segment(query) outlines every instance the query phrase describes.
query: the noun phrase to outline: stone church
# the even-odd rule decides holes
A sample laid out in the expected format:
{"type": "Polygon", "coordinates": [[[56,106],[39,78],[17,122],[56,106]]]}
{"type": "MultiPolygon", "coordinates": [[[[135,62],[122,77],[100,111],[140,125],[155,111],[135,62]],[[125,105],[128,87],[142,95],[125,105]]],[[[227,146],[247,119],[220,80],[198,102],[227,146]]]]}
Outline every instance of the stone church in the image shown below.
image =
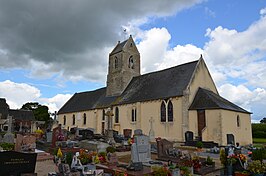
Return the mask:
{"type": "Polygon", "coordinates": [[[96,90],[76,93],[70,98],[58,112],[58,118],[59,122],[65,129],[69,129],[73,127],[94,129],[95,133],[104,133],[107,128],[107,123],[106,112],[109,107],[113,113],[113,119],[112,128],[122,134],[125,129],[142,129],[144,134],[154,137],[159,137],[174,141],[185,141],[185,132],[193,132],[193,137],[198,137],[205,141],[213,141],[221,145],[225,145],[231,141],[238,142],[243,145],[252,143],[251,124],[251,113],[232,103],[220,96],[214,82],[202,57],[195,61],[179,65],[163,70],[141,75],[140,72],[140,54],[131,36],[126,40],[118,43],[109,55],[109,62],[107,80],[107,86],[96,90]]]}

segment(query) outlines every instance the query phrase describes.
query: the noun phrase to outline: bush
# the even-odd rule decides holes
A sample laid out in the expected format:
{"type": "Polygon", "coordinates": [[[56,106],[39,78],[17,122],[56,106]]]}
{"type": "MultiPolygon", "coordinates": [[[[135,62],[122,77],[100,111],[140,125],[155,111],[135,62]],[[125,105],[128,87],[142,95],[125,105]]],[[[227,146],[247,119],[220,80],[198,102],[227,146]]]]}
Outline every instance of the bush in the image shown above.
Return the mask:
{"type": "Polygon", "coordinates": [[[106,148],[106,152],[109,153],[114,153],[115,152],[115,148],[111,146],[110,146],[106,148]]]}
{"type": "Polygon", "coordinates": [[[266,148],[260,148],[262,149],[257,149],[252,151],[252,160],[258,160],[263,161],[261,160],[266,159],[266,148]]]}
{"type": "Polygon", "coordinates": [[[10,143],[1,143],[0,146],[1,148],[2,146],[3,150],[7,150],[8,151],[13,150],[15,145],[10,143]]]}
{"type": "Polygon", "coordinates": [[[203,143],[200,141],[199,140],[196,144],[196,147],[199,148],[203,148],[203,143]]]}
{"type": "Polygon", "coordinates": [[[266,124],[252,124],[252,137],[255,138],[265,138],[266,132],[266,124]]]}

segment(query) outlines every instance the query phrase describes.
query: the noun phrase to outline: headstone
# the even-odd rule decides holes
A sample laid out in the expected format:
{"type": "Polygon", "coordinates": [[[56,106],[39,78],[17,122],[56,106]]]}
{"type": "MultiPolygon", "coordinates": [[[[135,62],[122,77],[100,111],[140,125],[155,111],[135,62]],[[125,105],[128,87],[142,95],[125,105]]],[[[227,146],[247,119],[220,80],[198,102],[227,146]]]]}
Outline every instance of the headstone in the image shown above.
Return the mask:
{"type": "Polygon", "coordinates": [[[134,130],[134,136],[142,135],[143,134],[141,129],[138,129],[134,130]]]}
{"type": "Polygon", "coordinates": [[[193,141],[194,136],[193,138],[193,132],[189,131],[188,131],[186,132],[185,133],[185,141],[188,142],[189,141],[193,141]]]}
{"type": "Polygon", "coordinates": [[[149,137],[145,135],[138,135],[134,137],[134,142],[131,147],[131,160],[133,163],[138,162],[149,162],[151,159],[151,149],[149,141],[149,137]]]}
{"type": "Polygon", "coordinates": [[[14,133],[13,135],[11,131],[12,127],[12,116],[8,116],[8,130],[6,134],[4,135],[3,142],[5,143],[9,143],[13,144],[14,142],[14,133]]]}
{"type": "Polygon", "coordinates": [[[20,175],[23,173],[34,173],[36,164],[37,153],[24,153],[12,151],[6,151],[0,153],[0,165],[1,175],[20,175]]]}
{"type": "Polygon", "coordinates": [[[160,139],[162,140],[158,140],[157,143],[158,154],[158,158],[163,157],[169,157],[169,152],[168,154],[169,149],[172,149],[173,147],[173,143],[165,139],[160,139]]]}
{"type": "Polygon", "coordinates": [[[52,141],[52,132],[46,132],[46,139],[47,143],[51,143],[52,141]]]}
{"type": "Polygon", "coordinates": [[[64,134],[62,128],[61,130],[61,126],[59,123],[58,127],[57,127],[53,129],[52,140],[52,147],[55,147],[56,145],[56,141],[65,141],[65,137],[66,137],[64,134]]]}
{"type": "Polygon", "coordinates": [[[123,134],[126,139],[131,138],[132,134],[132,130],[130,129],[124,129],[123,132],[123,134]]]}
{"type": "Polygon", "coordinates": [[[107,154],[108,162],[108,163],[112,165],[113,163],[114,165],[118,164],[118,159],[116,153],[109,153],[107,154]]]}
{"type": "Polygon", "coordinates": [[[19,151],[17,152],[24,151],[22,152],[28,151],[32,151],[34,152],[36,148],[36,137],[33,135],[26,135],[24,136],[20,134],[17,134],[17,136],[15,146],[15,151],[19,151]]]}

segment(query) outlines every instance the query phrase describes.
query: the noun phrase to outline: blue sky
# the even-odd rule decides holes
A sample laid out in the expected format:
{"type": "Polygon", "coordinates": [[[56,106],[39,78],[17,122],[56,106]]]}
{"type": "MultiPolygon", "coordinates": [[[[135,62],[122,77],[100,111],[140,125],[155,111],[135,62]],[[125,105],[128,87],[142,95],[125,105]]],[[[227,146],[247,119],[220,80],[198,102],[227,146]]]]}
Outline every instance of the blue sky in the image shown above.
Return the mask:
{"type": "Polygon", "coordinates": [[[227,99],[253,113],[252,118],[254,122],[266,117],[265,105],[266,93],[265,69],[266,63],[266,1],[260,0],[215,0],[203,1],[199,0],[177,1],[172,0],[160,1],[124,1],[116,0],[111,2],[107,1],[88,1],[78,0],[74,2],[69,0],[64,1],[35,1],[0,1],[0,96],[6,99],[11,108],[19,108],[26,102],[35,101],[48,105],[51,111],[56,111],[76,92],[92,90],[105,86],[107,71],[108,54],[116,44],[118,40],[123,40],[131,34],[134,38],[141,54],[142,68],[142,73],[145,73],[162,69],[198,59],[201,53],[202,54],[221,95],[227,99]],[[126,34],[122,33],[124,29],[128,30],[126,34]]]}

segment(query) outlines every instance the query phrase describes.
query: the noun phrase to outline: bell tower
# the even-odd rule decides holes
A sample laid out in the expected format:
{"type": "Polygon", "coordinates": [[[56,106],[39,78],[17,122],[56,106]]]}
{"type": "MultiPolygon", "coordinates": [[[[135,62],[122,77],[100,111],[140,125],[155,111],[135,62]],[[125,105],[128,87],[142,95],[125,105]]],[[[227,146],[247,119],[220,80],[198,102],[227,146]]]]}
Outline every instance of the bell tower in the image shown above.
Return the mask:
{"type": "Polygon", "coordinates": [[[130,36],[127,40],[126,40],[121,43],[119,41],[118,43],[113,50],[109,55],[109,62],[107,80],[107,89],[106,96],[113,96],[120,95],[125,89],[131,80],[134,76],[139,76],[140,74],[140,56],[139,52],[131,35],[130,36]]]}

